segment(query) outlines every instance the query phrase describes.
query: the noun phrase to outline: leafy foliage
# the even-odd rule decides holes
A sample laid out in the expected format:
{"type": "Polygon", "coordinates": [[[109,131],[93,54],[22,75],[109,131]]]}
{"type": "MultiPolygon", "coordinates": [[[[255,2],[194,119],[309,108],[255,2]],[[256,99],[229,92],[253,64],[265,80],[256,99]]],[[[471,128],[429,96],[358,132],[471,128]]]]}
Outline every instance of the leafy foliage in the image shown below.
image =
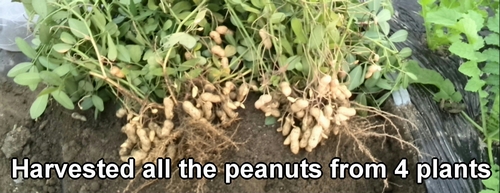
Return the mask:
{"type": "Polygon", "coordinates": [[[388,22],[394,13],[391,2],[383,0],[373,0],[361,4],[344,1],[323,0],[306,3],[298,1],[264,0],[241,1],[237,0],[217,1],[200,0],[190,1],[134,1],[128,0],[114,1],[94,0],[72,1],[46,0],[40,1],[28,0],[22,2],[28,12],[38,16],[34,49],[21,39],[16,40],[20,48],[32,61],[18,65],[8,73],[15,82],[35,90],[41,84],[45,86],[32,106],[30,114],[33,119],[42,114],[51,98],[68,109],[74,109],[76,102],[78,108],[85,110],[95,107],[95,115],[104,110],[104,102],[117,96],[120,101],[123,95],[138,100],[157,102],[166,96],[186,93],[185,82],[202,76],[215,83],[232,80],[249,82],[255,80],[261,83],[260,90],[276,88],[281,80],[289,80],[304,88],[316,75],[315,68],[321,73],[341,72],[342,79],[350,90],[357,93],[356,100],[363,104],[379,105],[385,101],[396,88],[405,87],[416,78],[415,74],[405,69],[407,61],[402,60],[411,55],[409,47],[398,51],[393,43],[405,41],[408,34],[404,29],[391,34],[388,22]],[[230,65],[226,68],[210,49],[216,44],[208,35],[219,25],[227,25],[235,32],[224,36],[224,51],[230,65]],[[267,50],[262,44],[259,29],[264,29],[272,38],[273,49],[267,50]],[[368,66],[376,64],[382,66],[382,70],[365,80],[368,66]],[[386,73],[401,72],[395,80],[386,77],[386,73]]]}
{"type": "MultiPolygon", "coordinates": [[[[483,133],[488,149],[489,162],[493,165],[494,159],[492,153],[492,143],[499,143],[499,96],[500,52],[499,48],[500,44],[500,22],[499,18],[500,14],[498,0],[492,1],[480,1],[468,0],[464,1],[442,0],[438,3],[434,0],[420,0],[419,2],[422,6],[422,11],[421,13],[424,18],[427,32],[427,42],[431,49],[442,49],[448,46],[448,51],[453,54],[463,58],[465,61],[458,70],[470,79],[464,89],[467,91],[478,93],[480,99],[481,119],[482,124],[478,125],[464,113],[461,113],[465,116],[483,133]],[[481,35],[481,30],[487,30],[487,35],[481,35]],[[495,14],[489,17],[488,9],[495,14]],[[490,110],[488,106],[494,106],[490,110]]],[[[488,180],[483,181],[487,189],[481,192],[498,192],[498,170],[495,175],[488,180]],[[497,183],[491,183],[495,180],[497,183]]]]}
{"type": "Polygon", "coordinates": [[[492,170],[492,174],[490,178],[482,181],[483,185],[485,186],[485,189],[480,191],[479,193],[495,193],[500,192],[500,175],[499,166],[495,164],[496,165],[492,165],[491,172],[492,170]]]}

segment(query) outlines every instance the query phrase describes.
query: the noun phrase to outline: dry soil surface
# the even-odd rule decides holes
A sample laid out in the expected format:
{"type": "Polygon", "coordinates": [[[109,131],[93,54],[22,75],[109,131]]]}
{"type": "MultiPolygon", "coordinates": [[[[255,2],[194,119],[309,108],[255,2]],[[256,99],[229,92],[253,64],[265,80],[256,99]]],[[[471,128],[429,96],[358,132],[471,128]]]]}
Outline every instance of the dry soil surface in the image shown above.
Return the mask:
{"type": "MultiPolygon", "coordinates": [[[[130,181],[120,178],[112,180],[92,179],[71,179],[67,177],[60,179],[54,176],[49,179],[36,179],[12,180],[11,175],[11,159],[6,157],[29,158],[31,163],[61,162],[95,163],[102,158],[106,163],[113,162],[120,163],[118,156],[119,146],[127,137],[119,131],[124,122],[114,116],[113,104],[95,121],[92,112],[80,113],[88,118],[85,122],[71,118],[72,111],[66,110],[53,102],[49,106],[45,114],[38,120],[34,121],[29,118],[29,108],[36,94],[29,90],[15,85],[10,82],[2,81],[0,89],[0,144],[4,151],[0,151],[0,192],[114,192],[123,192],[130,181]]],[[[362,163],[370,161],[354,144],[351,138],[343,136],[331,137],[326,144],[309,153],[301,152],[298,156],[290,153],[289,147],[282,145],[283,136],[276,132],[276,126],[264,126],[264,115],[251,108],[239,113],[243,119],[228,130],[235,131],[234,141],[247,142],[227,151],[223,156],[223,162],[235,162],[239,164],[246,162],[254,164],[261,162],[267,163],[274,162],[299,162],[306,157],[309,163],[316,162],[322,165],[323,176],[318,180],[306,179],[275,179],[271,180],[245,179],[236,179],[229,185],[225,185],[223,173],[218,174],[215,179],[209,180],[202,189],[207,192],[334,192],[353,193],[357,192],[374,193],[388,192],[399,193],[418,193],[425,192],[425,186],[416,184],[414,178],[405,180],[391,174],[401,158],[409,158],[408,166],[414,165],[415,153],[408,149],[402,149],[399,143],[389,139],[381,139],[373,138],[364,140],[372,153],[387,165],[388,173],[389,187],[384,189],[383,180],[347,179],[331,179],[328,165],[332,158],[340,157],[342,162],[358,162],[362,163]]],[[[169,180],[159,180],[138,192],[194,192],[197,185],[196,180],[179,180],[177,173],[172,173],[173,179],[169,180]]],[[[147,182],[139,177],[128,189],[133,190],[147,182]]],[[[249,103],[256,100],[252,97],[249,103]]],[[[394,132],[387,128],[386,132],[394,132]]]]}

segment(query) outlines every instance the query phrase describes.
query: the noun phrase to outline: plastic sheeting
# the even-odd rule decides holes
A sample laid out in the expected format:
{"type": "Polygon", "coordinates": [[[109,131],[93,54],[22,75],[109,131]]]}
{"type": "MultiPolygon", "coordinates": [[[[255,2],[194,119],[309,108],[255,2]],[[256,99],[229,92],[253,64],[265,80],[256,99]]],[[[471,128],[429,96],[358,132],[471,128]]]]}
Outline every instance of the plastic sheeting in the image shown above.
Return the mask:
{"type": "Polygon", "coordinates": [[[0,49],[11,51],[20,51],[15,42],[16,36],[25,39],[29,44],[33,38],[33,34],[29,31],[28,27],[28,17],[25,11],[23,4],[18,2],[13,2],[10,0],[0,0],[0,49]]]}
{"type": "MultiPolygon", "coordinates": [[[[480,134],[463,116],[442,111],[427,90],[422,85],[412,85],[405,91],[396,93],[388,105],[393,113],[409,119],[417,125],[418,129],[411,130],[415,143],[423,154],[418,161],[430,163],[433,157],[438,157],[441,163],[446,162],[451,163],[462,162],[469,163],[473,158],[478,162],[487,162],[487,157],[480,134]],[[401,99],[405,92],[409,93],[410,99],[401,99]],[[405,106],[404,101],[412,101],[405,106]]],[[[394,9],[396,13],[394,19],[391,23],[391,31],[396,31],[400,29],[406,29],[409,33],[407,42],[396,45],[400,48],[409,47],[413,50],[412,58],[418,62],[422,67],[435,70],[451,81],[463,96],[463,100],[467,108],[465,112],[473,119],[480,115],[478,97],[474,94],[463,90],[467,82],[467,78],[459,72],[458,68],[462,62],[459,58],[442,56],[428,49],[425,38],[425,29],[422,18],[419,14],[421,7],[416,0],[393,0],[394,9]]],[[[481,180],[463,179],[434,179],[430,178],[424,181],[428,193],[476,193],[482,190],[481,180]]]]}

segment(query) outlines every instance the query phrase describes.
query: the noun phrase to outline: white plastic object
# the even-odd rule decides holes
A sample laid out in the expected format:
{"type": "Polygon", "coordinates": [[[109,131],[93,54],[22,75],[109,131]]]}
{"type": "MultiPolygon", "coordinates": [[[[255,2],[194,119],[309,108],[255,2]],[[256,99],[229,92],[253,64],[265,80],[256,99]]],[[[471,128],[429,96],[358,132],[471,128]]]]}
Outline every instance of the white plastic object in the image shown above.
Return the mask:
{"type": "Polygon", "coordinates": [[[0,49],[9,51],[16,52],[20,51],[15,41],[16,37],[22,38],[31,45],[31,42],[33,38],[33,33],[30,31],[28,23],[28,17],[24,8],[23,4],[18,2],[13,2],[10,0],[0,0],[0,49]]]}
{"type": "MultiPolygon", "coordinates": [[[[400,88],[392,93],[392,97],[394,101],[395,106],[404,106],[410,104],[411,104],[411,98],[409,93],[407,89],[405,89],[401,86],[400,88]]],[[[392,79],[394,81],[397,77],[399,73],[389,73],[388,76],[388,78],[392,79]]]]}

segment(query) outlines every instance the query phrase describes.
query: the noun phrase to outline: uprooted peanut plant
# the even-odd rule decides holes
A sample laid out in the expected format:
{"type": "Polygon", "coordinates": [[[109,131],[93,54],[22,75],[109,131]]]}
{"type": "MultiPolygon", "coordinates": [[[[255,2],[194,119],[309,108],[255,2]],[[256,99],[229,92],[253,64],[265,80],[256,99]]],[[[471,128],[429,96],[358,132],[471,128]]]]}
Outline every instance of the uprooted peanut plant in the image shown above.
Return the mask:
{"type": "Polygon", "coordinates": [[[168,156],[175,159],[190,156],[201,162],[217,160],[221,151],[236,144],[222,128],[230,126],[240,118],[236,110],[245,109],[244,102],[251,91],[262,95],[253,105],[265,114],[267,123],[282,122],[278,130],[284,137],[284,142],[296,155],[302,148],[309,152],[333,134],[337,135],[342,132],[372,135],[368,130],[376,127],[367,123],[364,131],[355,120],[383,114],[379,111],[365,106],[380,106],[396,88],[405,87],[416,77],[407,68],[411,50],[407,48],[398,51],[393,43],[406,41],[407,32],[402,29],[391,34],[388,22],[394,13],[390,1],[373,0],[361,2],[324,0],[308,1],[283,0],[219,1],[205,0],[187,1],[181,0],[159,1],[151,0],[135,1],[115,1],[93,0],[75,1],[42,0],[40,1],[22,1],[28,12],[38,15],[35,28],[37,36],[33,42],[34,49],[22,40],[18,40],[19,48],[33,61],[18,65],[8,73],[19,84],[27,86],[34,90],[42,83],[45,87],[33,104],[29,114],[36,119],[45,111],[50,96],[64,107],[74,110],[76,102],[82,111],[95,107],[96,116],[104,110],[104,101],[118,99],[123,106],[117,113],[117,117],[127,117],[127,123],[122,130],[128,137],[118,153],[123,161],[133,156],[137,163],[154,162],[156,157],[168,156]]]}

